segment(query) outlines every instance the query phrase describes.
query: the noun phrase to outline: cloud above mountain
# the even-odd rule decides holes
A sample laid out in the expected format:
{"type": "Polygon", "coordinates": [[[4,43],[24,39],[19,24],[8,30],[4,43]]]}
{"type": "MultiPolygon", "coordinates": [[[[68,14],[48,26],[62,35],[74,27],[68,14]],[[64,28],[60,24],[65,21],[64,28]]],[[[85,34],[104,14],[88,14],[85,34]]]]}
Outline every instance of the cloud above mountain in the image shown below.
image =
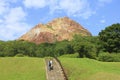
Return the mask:
{"type": "MultiPolygon", "coordinates": [[[[33,24],[29,23],[34,21],[30,21],[30,19],[33,20],[35,16],[37,16],[46,16],[42,18],[40,17],[40,21],[41,20],[47,21],[50,16],[55,17],[57,15],[64,15],[70,17],[85,19],[87,20],[88,19],[92,16],[97,13],[96,9],[92,8],[89,0],[0,0],[0,30],[1,34],[0,35],[0,39],[5,40],[12,40],[17,38],[21,35],[26,32],[32,27],[33,27],[33,24]],[[34,11],[38,12],[41,11],[41,13],[39,15],[33,14],[34,11]],[[31,17],[29,20],[28,17],[31,17]],[[43,11],[45,12],[42,12],[43,11]]],[[[107,4],[112,2],[112,0],[96,0],[96,3],[94,3],[94,5],[96,4],[98,6],[95,6],[99,8],[107,4]]]]}
{"type": "MultiPolygon", "coordinates": [[[[1,11],[0,16],[0,39],[5,40],[9,40],[7,39],[12,40],[16,38],[28,30],[29,30],[30,26],[26,23],[25,22],[25,18],[26,14],[23,9],[24,8],[17,6],[19,7],[12,8],[10,5],[11,2],[10,2],[6,0],[2,1],[4,0],[1,0],[0,7],[1,8],[0,13],[1,11]]],[[[13,0],[14,2],[16,1],[14,0],[13,0]]]]}
{"type": "Polygon", "coordinates": [[[23,2],[25,6],[25,7],[30,8],[36,8],[37,9],[42,8],[49,7],[49,11],[50,9],[49,13],[53,14],[59,11],[60,12],[62,13],[63,12],[67,14],[69,16],[77,16],[78,17],[79,16],[85,18],[87,18],[90,17],[93,13],[94,15],[94,11],[90,8],[89,2],[86,0],[75,0],[77,1],[71,0],[33,0],[35,1],[31,0],[24,0],[23,2]]]}

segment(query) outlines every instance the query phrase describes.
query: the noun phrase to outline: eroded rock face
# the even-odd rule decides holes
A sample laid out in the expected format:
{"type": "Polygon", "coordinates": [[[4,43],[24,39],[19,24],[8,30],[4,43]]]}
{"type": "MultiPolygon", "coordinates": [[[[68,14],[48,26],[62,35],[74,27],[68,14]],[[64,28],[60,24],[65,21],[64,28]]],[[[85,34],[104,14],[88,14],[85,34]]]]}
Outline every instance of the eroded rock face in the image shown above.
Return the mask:
{"type": "Polygon", "coordinates": [[[52,21],[46,24],[39,24],[34,27],[28,32],[19,38],[18,40],[25,40],[36,43],[37,44],[48,42],[48,43],[52,43],[58,41],[67,40],[71,40],[75,34],[80,34],[82,36],[91,36],[91,33],[87,30],[83,28],[80,24],[72,20],[67,17],[62,17],[64,18],[59,18],[55,19],[52,21]]]}

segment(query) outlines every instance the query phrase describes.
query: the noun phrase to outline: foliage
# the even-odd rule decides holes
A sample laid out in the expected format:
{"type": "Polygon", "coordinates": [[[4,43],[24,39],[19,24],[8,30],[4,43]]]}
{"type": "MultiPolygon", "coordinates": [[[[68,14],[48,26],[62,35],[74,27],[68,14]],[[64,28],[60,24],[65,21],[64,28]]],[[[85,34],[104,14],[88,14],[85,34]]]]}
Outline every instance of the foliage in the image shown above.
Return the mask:
{"type": "Polygon", "coordinates": [[[76,36],[74,40],[70,41],[65,40],[63,41],[52,43],[44,43],[37,45],[33,43],[25,41],[10,41],[2,42],[1,40],[0,45],[0,56],[17,56],[21,55],[23,56],[38,57],[55,56],[60,56],[66,54],[73,54],[77,52],[79,53],[79,57],[83,57],[94,58],[96,57],[96,42],[93,42],[98,38],[94,37],[86,37],[76,36]]]}
{"type": "Polygon", "coordinates": [[[113,53],[114,54],[106,53],[101,53],[98,58],[98,60],[106,62],[120,62],[120,53],[117,54],[113,53]]]}
{"type": "Polygon", "coordinates": [[[24,55],[19,53],[19,54],[14,55],[17,57],[24,57],[24,55]]]}
{"type": "Polygon", "coordinates": [[[105,30],[102,30],[99,34],[99,38],[104,49],[104,51],[106,51],[110,53],[115,52],[115,53],[119,53],[120,51],[120,24],[118,23],[116,24],[114,24],[105,28],[105,30]]]}
{"type": "Polygon", "coordinates": [[[86,42],[87,43],[80,43],[75,45],[74,47],[75,51],[79,53],[79,57],[81,58],[86,57],[91,58],[95,58],[96,56],[95,48],[94,45],[91,44],[86,42]]]}
{"type": "Polygon", "coordinates": [[[64,41],[54,43],[56,44],[55,49],[55,53],[58,53],[54,56],[59,56],[65,54],[70,54],[74,53],[74,51],[72,47],[72,46],[69,41],[64,40],[64,41]]]}
{"type": "Polygon", "coordinates": [[[62,58],[79,58],[79,54],[77,53],[73,53],[75,54],[65,54],[59,57],[62,58]]]}
{"type": "Polygon", "coordinates": [[[16,55],[20,53],[21,54],[29,56],[33,57],[31,56],[35,56],[34,50],[35,52],[36,48],[36,45],[33,43],[32,43],[25,41],[8,41],[4,42],[0,42],[0,56],[11,56],[11,57],[16,55]]]}
{"type": "Polygon", "coordinates": [[[54,44],[50,43],[43,43],[37,46],[37,48],[36,52],[35,52],[37,57],[41,57],[50,56],[54,56],[54,44]]]}
{"type": "Polygon", "coordinates": [[[95,58],[97,53],[97,50],[96,43],[92,41],[95,41],[93,39],[95,38],[89,37],[84,37],[86,36],[83,37],[78,35],[77,34],[72,42],[73,47],[74,51],[78,52],[79,54],[80,59],[81,58],[86,57],[91,58],[95,58]]]}
{"type": "Polygon", "coordinates": [[[59,56],[65,54],[69,54],[74,53],[73,49],[69,41],[64,41],[53,43],[44,43],[37,45],[33,43],[25,41],[7,41],[5,42],[0,42],[0,56],[2,57],[7,56],[11,57],[15,56],[19,56],[19,54],[25,56],[35,57],[39,57],[54,56],[59,56]]]}

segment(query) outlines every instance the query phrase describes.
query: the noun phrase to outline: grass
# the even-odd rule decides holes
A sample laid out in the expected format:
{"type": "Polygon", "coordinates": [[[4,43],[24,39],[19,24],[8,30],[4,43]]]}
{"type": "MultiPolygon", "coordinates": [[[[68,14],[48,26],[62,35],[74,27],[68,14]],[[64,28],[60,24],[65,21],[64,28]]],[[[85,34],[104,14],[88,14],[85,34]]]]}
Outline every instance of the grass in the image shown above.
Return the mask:
{"type": "Polygon", "coordinates": [[[0,80],[46,80],[45,71],[45,66],[44,59],[42,58],[37,58],[21,57],[13,57],[15,58],[11,57],[7,57],[5,58],[0,58],[0,80]]]}
{"type": "MultiPolygon", "coordinates": [[[[67,56],[69,55],[62,56],[59,58],[66,72],[69,79],[70,80],[120,80],[120,62],[102,62],[91,59],[83,58],[74,58],[77,54],[73,55],[75,56],[71,55],[67,56]],[[72,58],[69,58],[70,57],[72,58]]],[[[22,57],[9,57],[1,58],[0,56],[0,80],[46,80],[45,71],[45,67],[44,58],[38,58],[22,57]]]]}
{"type": "Polygon", "coordinates": [[[69,79],[70,80],[120,80],[120,62],[102,62],[90,59],[84,58],[64,58],[61,57],[59,58],[66,72],[69,79]]]}

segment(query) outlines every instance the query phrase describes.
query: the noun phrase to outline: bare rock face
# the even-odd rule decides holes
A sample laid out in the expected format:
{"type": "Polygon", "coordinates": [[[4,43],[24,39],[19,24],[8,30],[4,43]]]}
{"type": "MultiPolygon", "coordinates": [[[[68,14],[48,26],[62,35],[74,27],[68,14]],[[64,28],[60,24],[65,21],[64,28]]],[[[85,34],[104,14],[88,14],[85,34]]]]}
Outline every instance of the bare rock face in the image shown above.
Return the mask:
{"type": "Polygon", "coordinates": [[[71,40],[75,34],[80,34],[82,36],[91,36],[91,33],[87,30],[83,28],[80,24],[72,20],[67,17],[62,17],[64,18],[59,18],[55,19],[52,21],[46,24],[39,24],[34,27],[28,32],[19,38],[18,40],[24,40],[36,43],[37,44],[48,42],[48,43],[52,43],[58,41],[67,40],[71,40]]]}

